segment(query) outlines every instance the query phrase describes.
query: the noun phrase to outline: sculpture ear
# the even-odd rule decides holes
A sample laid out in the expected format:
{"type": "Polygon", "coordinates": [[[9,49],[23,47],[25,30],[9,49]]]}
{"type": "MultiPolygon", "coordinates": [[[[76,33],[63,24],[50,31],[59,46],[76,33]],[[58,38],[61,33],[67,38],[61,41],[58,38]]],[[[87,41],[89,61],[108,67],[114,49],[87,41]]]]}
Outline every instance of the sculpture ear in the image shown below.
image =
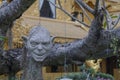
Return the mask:
{"type": "Polygon", "coordinates": [[[57,37],[51,36],[51,37],[51,41],[54,42],[54,39],[57,37]]]}
{"type": "Polygon", "coordinates": [[[26,45],[28,38],[27,36],[22,36],[23,41],[24,45],[26,45]]]}

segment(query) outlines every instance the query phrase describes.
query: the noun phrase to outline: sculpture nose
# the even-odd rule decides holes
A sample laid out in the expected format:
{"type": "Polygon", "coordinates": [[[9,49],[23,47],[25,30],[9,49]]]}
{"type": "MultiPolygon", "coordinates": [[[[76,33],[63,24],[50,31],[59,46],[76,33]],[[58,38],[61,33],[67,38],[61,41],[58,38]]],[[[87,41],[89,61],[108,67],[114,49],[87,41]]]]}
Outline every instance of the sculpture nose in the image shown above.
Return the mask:
{"type": "Polygon", "coordinates": [[[42,50],[42,45],[40,43],[38,46],[39,51],[40,50],[42,50]]]}

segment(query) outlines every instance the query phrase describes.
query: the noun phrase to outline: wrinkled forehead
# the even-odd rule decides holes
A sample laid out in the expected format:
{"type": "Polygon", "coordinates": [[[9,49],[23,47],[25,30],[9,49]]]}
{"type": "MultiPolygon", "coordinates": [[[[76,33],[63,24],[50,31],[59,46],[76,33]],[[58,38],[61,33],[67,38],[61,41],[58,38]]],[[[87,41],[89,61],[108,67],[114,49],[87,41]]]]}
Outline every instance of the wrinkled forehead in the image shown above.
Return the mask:
{"type": "Polygon", "coordinates": [[[33,28],[30,32],[29,36],[29,40],[35,41],[33,40],[39,41],[43,41],[47,42],[50,41],[51,37],[50,39],[50,34],[45,28],[41,27],[37,27],[33,28]]]}

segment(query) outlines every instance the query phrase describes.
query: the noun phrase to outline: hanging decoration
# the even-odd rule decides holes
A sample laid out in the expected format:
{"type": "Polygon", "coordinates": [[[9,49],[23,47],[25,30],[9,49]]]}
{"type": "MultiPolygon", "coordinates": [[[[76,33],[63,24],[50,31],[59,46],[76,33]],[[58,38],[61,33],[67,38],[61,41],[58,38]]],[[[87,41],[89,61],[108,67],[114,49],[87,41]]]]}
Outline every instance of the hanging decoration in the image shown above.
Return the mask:
{"type": "MultiPolygon", "coordinates": [[[[67,62],[67,55],[65,53],[65,55],[64,58],[65,56],[64,61],[64,70],[65,74],[64,77],[63,77],[59,80],[73,80],[69,78],[68,79],[66,72],[67,74],[68,66],[66,60],[67,62]]],[[[66,21],[64,16],[65,28],[64,30],[65,34],[65,43],[66,41],[66,21]]],[[[64,3],[66,3],[66,0],[64,0],[64,3]]],[[[65,50],[66,52],[66,48],[65,46],[65,50]]],[[[65,7],[65,4],[64,5],[65,7]]]]}
{"type": "Polygon", "coordinates": [[[63,79],[59,79],[62,80],[73,80],[69,78],[61,78],[63,79]]]}

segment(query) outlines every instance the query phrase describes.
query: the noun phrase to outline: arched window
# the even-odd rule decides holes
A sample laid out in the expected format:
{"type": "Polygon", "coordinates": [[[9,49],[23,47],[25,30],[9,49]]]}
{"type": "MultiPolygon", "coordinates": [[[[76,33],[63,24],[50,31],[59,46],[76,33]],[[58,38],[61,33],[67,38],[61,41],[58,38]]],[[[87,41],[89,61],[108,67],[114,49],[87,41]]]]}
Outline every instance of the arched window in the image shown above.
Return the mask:
{"type": "MultiPolygon", "coordinates": [[[[52,18],[56,18],[56,10],[54,5],[53,7],[52,3],[51,5],[48,0],[40,0],[40,16],[43,17],[52,18]]],[[[55,4],[55,0],[50,0],[51,2],[55,4]]]]}

